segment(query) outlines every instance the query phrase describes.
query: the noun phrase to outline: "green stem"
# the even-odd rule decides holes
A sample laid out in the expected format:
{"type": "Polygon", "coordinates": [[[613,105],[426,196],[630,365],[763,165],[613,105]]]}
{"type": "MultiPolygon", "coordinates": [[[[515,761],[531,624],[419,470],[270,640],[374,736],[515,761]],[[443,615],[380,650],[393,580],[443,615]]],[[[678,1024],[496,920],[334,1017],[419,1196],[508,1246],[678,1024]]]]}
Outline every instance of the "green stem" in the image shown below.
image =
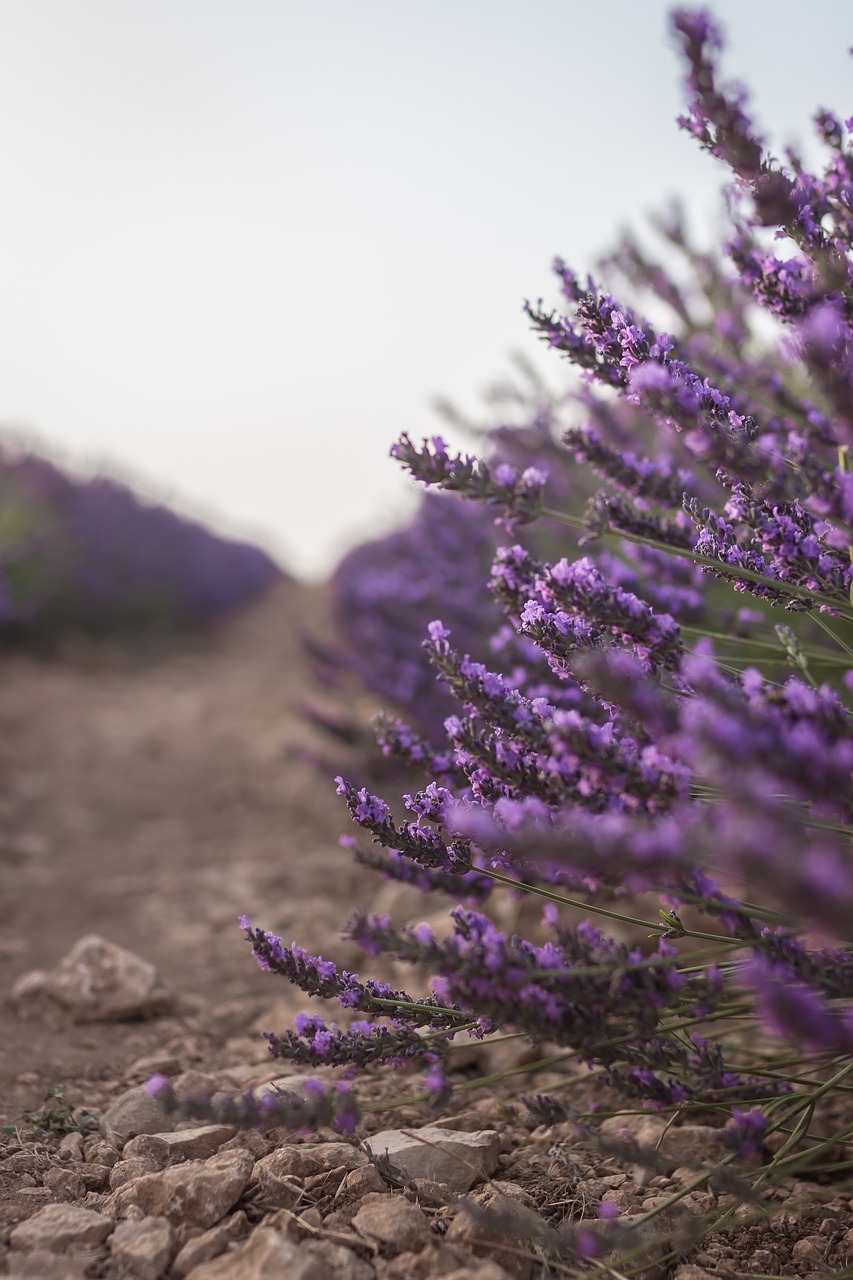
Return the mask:
{"type": "MultiPolygon", "coordinates": [[[[598,536],[621,539],[688,560],[699,566],[714,570],[719,576],[732,580],[746,581],[767,587],[777,593],[830,607],[847,620],[853,621],[853,615],[847,602],[843,603],[836,598],[767,576],[743,567],[735,567],[697,552],[611,527],[598,532],[598,536]]],[[[543,507],[540,514],[589,533],[589,527],[586,521],[551,508],[543,507]]]]}
{"type": "Polygon", "coordinates": [[[470,1020],[471,1015],[469,1011],[457,1010],[436,1005],[432,1006],[415,1001],[399,1000],[391,998],[373,996],[371,999],[373,1003],[396,1009],[409,1009],[421,1013],[434,1011],[438,1017],[457,1017],[470,1020]]]}
{"type": "MultiPolygon", "coordinates": [[[[829,831],[853,838],[853,827],[839,823],[826,822],[802,817],[797,814],[797,819],[804,828],[829,831]]],[[[725,803],[728,797],[721,789],[714,794],[710,788],[703,788],[705,794],[699,794],[698,789],[694,789],[695,793],[693,797],[698,803],[715,804],[725,803]]],[[[790,797],[781,792],[769,798],[785,801],[790,801],[790,797]]]]}
{"type": "MultiPolygon", "coordinates": [[[[763,649],[776,656],[780,655],[778,643],[766,640],[744,637],[740,637],[729,634],[710,631],[697,627],[681,624],[680,628],[683,635],[698,639],[706,638],[732,644],[763,649]]],[[[817,660],[824,659],[828,662],[836,662],[840,660],[838,654],[828,648],[802,645],[802,652],[808,657],[817,660]]],[[[821,615],[817,615],[811,620],[819,621],[821,615]]]]}
{"type": "Polygon", "coordinates": [[[813,619],[845,653],[848,657],[853,658],[853,649],[842,637],[838,636],[830,626],[826,620],[822,618],[819,614],[814,614],[813,619]]]}
{"type": "Polygon", "coordinates": [[[789,1162],[784,1160],[785,1154],[794,1147],[808,1131],[816,1103],[823,1097],[834,1089],[853,1072],[853,1063],[848,1062],[828,1080],[810,1094],[791,1099],[783,1100],[780,1104],[780,1109],[784,1106],[786,1101],[791,1104],[785,1109],[785,1114],[775,1128],[786,1122],[788,1118],[802,1111],[802,1117],[798,1122],[790,1136],[774,1157],[773,1161],[761,1172],[753,1185],[756,1190],[767,1183],[777,1170],[789,1162]]]}
{"type": "MultiPolygon", "coordinates": [[[[747,1003],[731,1006],[727,1009],[701,1017],[695,1017],[675,1023],[662,1025],[658,1028],[660,1034],[678,1031],[700,1025],[704,1026],[719,1021],[734,1020],[743,1015],[754,1013],[753,1006],[747,1003]]],[[[602,1050],[618,1046],[631,1041],[636,1038],[636,1032],[617,1036],[591,1046],[588,1054],[599,1056],[602,1050]]]]}
{"type": "MultiPolygon", "coordinates": [[[[740,901],[735,905],[741,910],[757,919],[761,919],[795,927],[799,925],[798,919],[790,914],[765,907],[746,901],[740,901]]],[[[699,895],[689,895],[679,891],[679,895],[687,905],[694,905],[701,908],[706,901],[699,895]]]]}
{"type": "Polygon", "coordinates": [[[635,925],[647,930],[652,929],[660,933],[665,932],[668,926],[655,922],[651,922],[608,910],[590,903],[569,898],[538,886],[528,885],[489,869],[477,868],[477,873],[516,891],[522,891],[561,904],[625,923],[635,925]]]}

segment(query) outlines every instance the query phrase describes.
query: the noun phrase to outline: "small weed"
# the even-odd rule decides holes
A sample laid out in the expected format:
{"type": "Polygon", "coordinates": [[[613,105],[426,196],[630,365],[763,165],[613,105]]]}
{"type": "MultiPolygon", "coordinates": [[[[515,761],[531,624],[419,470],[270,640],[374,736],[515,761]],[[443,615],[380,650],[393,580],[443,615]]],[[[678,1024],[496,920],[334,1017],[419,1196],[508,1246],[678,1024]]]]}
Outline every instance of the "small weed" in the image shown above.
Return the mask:
{"type": "Polygon", "coordinates": [[[23,1112],[20,1124],[4,1127],[3,1132],[7,1134],[14,1134],[24,1127],[31,1130],[34,1138],[38,1139],[48,1136],[60,1137],[73,1132],[84,1134],[94,1131],[97,1127],[97,1120],[85,1109],[76,1111],[65,1097],[62,1085],[55,1085],[48,1089],[40,1110],[36,1112],[23,1112]]]}

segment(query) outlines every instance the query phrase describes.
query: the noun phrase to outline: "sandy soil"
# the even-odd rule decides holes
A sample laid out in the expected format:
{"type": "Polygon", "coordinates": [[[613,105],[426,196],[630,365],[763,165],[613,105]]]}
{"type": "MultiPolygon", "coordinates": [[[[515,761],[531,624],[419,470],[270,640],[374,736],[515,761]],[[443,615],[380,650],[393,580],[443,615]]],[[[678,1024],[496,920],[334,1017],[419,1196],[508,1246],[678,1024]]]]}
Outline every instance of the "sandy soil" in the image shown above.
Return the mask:
{"type": "MultiPolygon", "coordinates": [[[[371,884],[336,843],[349,818],[334,790],[335,759],[299,713],[304,697],[317,694],[300,638],[305,631],[329,635],[325,590],[286,581],[265,600],[212,634],[134,646],[78,642],[50,655],[4,654],[0,682],[0,957],[5,992],[25,970],[51,967],[86,933],[97,932],[153,962],[192,1007],[272,999],[235,922],[244,911],[266,926],[314,944],[333,935],[353,903],[355,881],[371,884]]],[[[120,1075],[129,1060],[158,1048],[164,1030],[155,1023],[120,1028],[20,1022],[6,1002],[0,1005],[0,1123],[8,1124],[41,1101],[49,1085],[120,1075]]]]}

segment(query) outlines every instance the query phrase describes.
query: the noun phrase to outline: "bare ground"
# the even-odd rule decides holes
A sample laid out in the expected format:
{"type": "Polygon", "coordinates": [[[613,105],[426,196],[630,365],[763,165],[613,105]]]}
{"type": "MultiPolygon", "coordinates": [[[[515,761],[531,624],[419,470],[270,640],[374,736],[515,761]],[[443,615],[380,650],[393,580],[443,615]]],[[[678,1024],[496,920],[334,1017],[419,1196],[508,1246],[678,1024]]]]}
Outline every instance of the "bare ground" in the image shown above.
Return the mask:
{"type": "MultiPolygon", "coordinates": [[[[303,632],[329,633],[324,590],[287,581],[263,602],[211,634],[133,646],[80,641],[50,655],[4,654],[0,684],[0,864],[4,886],[0,906],[0,954],[6,991],[25,970],[52,967],[84,933],[99,933],[150,960],[190,1004],[219,1009],[230,1001],[271,999],[236,923],[241,913],[314,944],[333,934],[352,905],[355,881],[366,881],[336,845],[348,817],[333,789],[334,760],[320,761],[324,747],[299,713],[304,697],[316,694],[301,642],[303,632]]],[[[0,1007],[0,1108],[4,1124],[38,1103],[48,1085],[120,1072],[129,1060],[159,1045],[163,1027],[142,1023],[128,1029],[21,1024],[6,1003],[0,1007]]]]}
{"type": "MultiPolygon", "coordinates": [[[[6,653],[0,680],[0,964],[0,1125],[20,1127],[11,1147],[27,1146],[25,1113],[39,1112],[48,1090],[60,1085],[72,1106],[102,1107],[146,1073],[139,1061],[159,1057],[177,1070],[243,1067],[261,1079],[272,1077],[259,1028],[281,1029],[305,1000],[258,971],[236,922],[244,911],[261,925],[352,964],[356,956],[334,937],[347,913],[382,893],[374,876],[354,866],[336,840],[349,821],[331,777],[354,763],[349,749],[310,727],[299,711],[305,697],[320,698],[365,722],[372,705],[352,691],[318,691],[300,639],[305,632],[332,638],[326,589],[285,582],[261,603],[214,632],[174,641],[128,645],[77,641],[49,654],[6,653]],[[146,1022],[80,1026],[48,1013],[23,1021],[7,996],[16,978],[35,968],[51,968],[84,934],[96,932],[151,961],[181,996],[178,1012],[146,1022]]],[[[450,1107],[458,1128],[494,1125],[507,1131],[498,1178],[517,1184],[552,1224],[567,1213],[592,1212],[595,1197],[614,1195],[626,1214],[640,1214],[678,1187],[670,1178],[633,1179],[591,1150],[567,1152],[559,1130],[538,1130],[517,1101],[520,1085],[468,1093],[450,1107]]],[[[697,1269],[688,1276],[757,1274],[826,1275],[853,1259],[850,1191],[834,1194],[830,1178],[816,1217],[793,1208],[814,1186],[778,1194],[791,1208],[782,1215],[739,1226],[682,1254],[697,1269]]],[[[0,1178],[0,1272],[10,1227],[33,1213],[51,1197],[39,1177],[0,1178]]],[[[425,1123],[427,1111],[411,1106],[372,1120],[368,1128],[425,1123]]],[[[452,1218],[452,1210],[434,1209],[437,1240],[452,1218]]],[[[391,1258],[376,1261],[376,1276],[397,1277],[391,1258]]],[[[678,1259],[652,1272],[660,1280],[677,1275],[678,1259]]],[[[373,1083],[377,1093],[400,1091],[398,1081],[373,1083]]],[[[513,1274],[522,1274],[511,1254],[501,1258],[513,1274]]],[[[492,1069],[498,1060],[485,1058],[478,1069],[492,1069]]],[[[535,1276],[561,1274],[540,1266],[535,1276]]]]}

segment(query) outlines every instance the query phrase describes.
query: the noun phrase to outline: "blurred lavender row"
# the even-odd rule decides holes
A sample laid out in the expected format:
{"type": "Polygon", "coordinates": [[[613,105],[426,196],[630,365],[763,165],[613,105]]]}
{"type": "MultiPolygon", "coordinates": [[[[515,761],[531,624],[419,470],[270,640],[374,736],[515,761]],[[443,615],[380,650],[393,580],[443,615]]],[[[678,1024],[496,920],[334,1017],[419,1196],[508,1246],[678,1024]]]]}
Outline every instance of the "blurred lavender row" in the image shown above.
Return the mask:
{"type": "Polygon", "coordinates": [[[97,633],[193,627],[221,619],[259,596],[284,575],[267,553],[250,544],[223,538],[163,505],[146,502],[126,486],[105,476],[78,480],[41,455],[0,455],[0,626],[7,636],[52,635],[69,629],[97,633]]]}

